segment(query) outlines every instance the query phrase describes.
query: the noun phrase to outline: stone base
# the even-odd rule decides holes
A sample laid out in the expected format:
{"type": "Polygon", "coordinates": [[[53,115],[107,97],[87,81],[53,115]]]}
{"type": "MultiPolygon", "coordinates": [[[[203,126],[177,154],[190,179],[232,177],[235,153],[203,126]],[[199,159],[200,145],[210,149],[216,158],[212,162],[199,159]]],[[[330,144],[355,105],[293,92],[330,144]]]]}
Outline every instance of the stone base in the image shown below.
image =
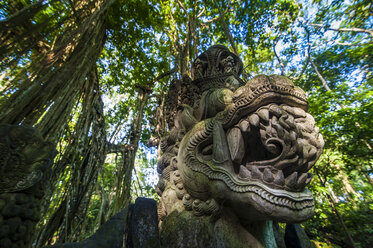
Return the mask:
{"type": "Polygon", "coordinates": [[[159,248],[158,221],[156,203],[153,199],[141,198],[137,198],[134,205],[132,204],[111,218],[91,237],[81,242],[58,244],[52,246],[51,248],[132,248],[159,248]]]}
{"type": "Polygon", "coordinates": [[[163,221],[160,233],[161,243],[161,247],[168,248],[172,248],[176,247],[181,248],[226,248],[233,247],[237,248],[256,247],[276,247],[276,242],[273,233],[272,222],[255,223],[255,224],[244,228],[239,221],[232,215],[228,212],[219,217],[209,216],[196,217],[192,212],[186,211],[179,212],[174,211],[163,221]],[[256,229],[254,231],[250,229],[256,229]]]}

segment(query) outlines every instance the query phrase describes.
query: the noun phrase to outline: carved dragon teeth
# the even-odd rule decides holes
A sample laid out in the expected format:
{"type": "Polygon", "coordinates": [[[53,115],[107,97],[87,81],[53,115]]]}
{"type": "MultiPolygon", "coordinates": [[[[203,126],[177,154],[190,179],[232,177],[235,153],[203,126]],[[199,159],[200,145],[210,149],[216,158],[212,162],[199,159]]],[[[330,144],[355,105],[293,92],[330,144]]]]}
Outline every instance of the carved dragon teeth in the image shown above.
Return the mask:
{"type": "Polygon", "coordinates": [[[306,208],[310,208],[314,207],[314,204],[313,199],[304,199],[300,201],[298,201],[282,196],[277,196],[263,189],[256,187],[255,186],[252,190],[258,196],[264,200],[272,204],[283,207],[298,211],[302,210],[306,208]]]}
{"type": "MultiPolygon", "coordinates": [[[[228,130],[227,135],[227,141],[232,160],[236,165],[237,170],[235,172],[239,179],[246,181],[251,180],[258,181],[267,185],[268,186],[280,189],[285,189],[291,191],[301,191],[310,183],[312,176],[309,176],[310,174],[299,172],[299,178],[297,170],[287,175],[286,180],[285,179],[283,171],[270,166],[259,167],[248,164],[245,166],[239,166],[246,155],[245,152],[245,142],[242,140],[246,133],[250,133],[251,127],[257,123],[257,121],[250,123],[250,118],[261,119],[265,121],[268,109],[274,110],[277,114],[283,112],[279,106],[271,103],[265,110],[261,109],[262,114],[261,118],[258,114],[253,114],[242,120],[235,126],[228,130]]],[[[287,132],[286,130],[287,136],[287,142],[294,143],[297,138],[297,133],[293,131],[287,132]]],[[[259,119],[259,123],[262,127],[267,129],[267,133],[271,132],[273,136],[277,130],[269,129],[269,126],[264,126],[259,119]]],[[[300,167],[302,171],[308,170],[308,164],[303,162],[304,166],[300,167]]],[[[304,152],[303,157],[315,152],[311,149],[310,151],[304,152]]],[[[278,118],[269,110],[268,116],[272,115],[272,120],[278,118]]],[[[298,156],[294,156],[294,161],[299,161],[298,156]]],[[[303,141],[299,140],[301,147],[304,147],[303,141]]],[[[301,112],[297,114],[301,117],[301,112]]],[[[294,152],[289,152],[289,154],[293,154],[294,152]]],[[[263,135],[266,134],[264,131],[263,135]]]]}
{"type": "Polygon", "coordinates": [[[292,174],[285,178],[285,186],[286,184],[285,188],[290,189],[294,189],[296,186],[298,176],[298,172],[293,172],[292,174]]]}
{"type": "MultiPolygon", "coordinates": [[[[227,130],[227,140],[232,160],[234,162],[236,175],[242,180],[254,180],[259,181],[271,187],[293,191],[302,191],[310,182],[312,177],[305,173],[311,168],[313,163],[309,162],[310,158],[315,161],[317,157],[317,151],[316,147],[308,148],[307,141],[303,138],[297,137],[306,131],[302,129],[302,121],[296,121],[311,117],[303,109],[289,106],[284,104],[280,105],[276,104],[270,104],[261,107],[255,112],[243,118],[234,126],[227,130]],[[259,128],[259,132],[262,139],[268,139],[271,137],[283,137],[284,141],[289,144],[297,146],[287,151],[288,157],[288,161],[294,167],[286,168],[286,181],[281,166],[279,168],[269,165],[265,167],[256,168],[256,166],[249,163],[244,166],[240,166],[241,162],[245,160],[247,156],[246,152],[248,144],[244,141],[244,137],[250,135],[252,131],[257,132],[255,128],[259,128]]],[[[267,146],[267,150],[274,154],[280,154],[282,149],[278,146],[274,144],[267,146]]],[[[318,145],[316,139],[310,139],[311,145],[318,145]]],[[[310,126],[314,126],[313,117],[310,126]]],[[[312,138],[314,136],[308,135],[312,138]]]]}
{"type": "Polygon", "coordinates": [[[284,175],[282,171],[280,170],[279,169],[275,175],[274,182],[275,184],[281,186],[279,187],[283,187],[285,183],[284,175]]]}
{"type": "Polygon", "coordinates": [[[257,179],[262,180],[263,178],[263,173],[257,168],[259,167],[254,166],[247,168],[251,171],[252,179],[257,179]]]}
{"type": "Polygon", "coordinates": [[[242,165],[239,168],[238,178],[245,181],[252,180],[261,182],[270,187],[281,189],[285,189],[291,191],[298,190],[296,191],[301,191],[309,184],[312,179],[313,175],[310,173],[303,173],[293,172],[292,174],[285,178],[283,173],[281,170],[277,170],[273,168],[265,167],[260,168],[256,166],[250,166],[246,167],[242,165]]]}
{"type": "Polygon", "coordinates": [[[274,116],[279,117],[281,116],[282,112],[281,108],[276,104],[272,104],[269,106],[269,110],[274,116]]]}
{"type": "Polygon", "coordinates": [[[269,122],[269,113],[268,109],[264,108],[262,108],[257,111],[257,112],[260,118],[266,122],[269,122]]]}
{"type": "Polygon", "coordinates": [[[240,168],[238,176],[240,179],[244,179],[248,180],[252,178],[251,173],[245,166],[241,165],[240,168]]]}
{"type": "Polygon", "coordinates": [[[227,140],[231,156],[232,161],[237,164],[241,163],[244,157],[245,153],[245,145],[243,136],[239,127],[233,127],[228,131],[227,136],[227,140]]]}
{"type": "Polygon", "coordinates": [[[254,114],[253,114],[249,116],[248,120],[251,125],[255,127],[258,127],[259,125],[260,120],[258,115],[254,114]]]}
{"type": "Polygon", "coordinates": [[[245,120],[240,121],[239,126],[240,129],[243,133],[250,132],[250,124],[247,120],[243,119],[245,120]]]}

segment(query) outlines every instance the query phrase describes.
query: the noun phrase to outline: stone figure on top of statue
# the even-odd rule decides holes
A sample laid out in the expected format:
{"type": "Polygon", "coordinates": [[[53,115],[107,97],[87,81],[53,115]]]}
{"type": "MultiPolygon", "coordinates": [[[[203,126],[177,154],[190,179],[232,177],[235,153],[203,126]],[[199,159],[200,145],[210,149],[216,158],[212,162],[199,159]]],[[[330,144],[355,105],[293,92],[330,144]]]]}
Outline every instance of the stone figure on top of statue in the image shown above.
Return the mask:
{"type": "Polygon", "coordinates": [[[169,135],[163,138],[161,144],[163,154],[158,163],[158,170],[160,177],[157,190],[161,197],[158,209],[161,229],[161,244],[167,247],[276,247],[276,241],[273,234],[272,221],[298,223],[311,218],[315,210],[312,194],[306,187],[312,179],[312,174],[308,172],[320,156],[323,148],[323,140],[312,116],[306,112],[308,105],[304,92],[285,77],[259,75],[246,82],[239,78],[243,68],[240,58],[221,45],[214,45],[199,56],[192,65],[192,81],[177,82],[171,85],[168,101],[168,122],[170,130],[169,135]],[[177,229],[178,237],[171,236],[177,229]]]}

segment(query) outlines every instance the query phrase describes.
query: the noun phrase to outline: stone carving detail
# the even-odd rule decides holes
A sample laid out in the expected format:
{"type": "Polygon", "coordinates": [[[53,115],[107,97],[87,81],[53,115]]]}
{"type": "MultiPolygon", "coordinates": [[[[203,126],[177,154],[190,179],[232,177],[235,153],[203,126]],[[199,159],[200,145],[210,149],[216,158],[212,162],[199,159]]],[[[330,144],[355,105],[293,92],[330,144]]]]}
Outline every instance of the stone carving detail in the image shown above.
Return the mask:
{"type": "Polygon", "coordinates": [[[45,183],[43,182],[44,174],[51,165],[55,151],[52,145],[44,142],[40,134],[34,128],[25,126],[17,126],[4,124],[0,124],[0,225],[0,247],[30,247],[31,238],[34,233],[35,226],[40,217],[40,203],[44,194],[45,183]]]}
{"type": "MultiPolygon", "coordinates": [[[[248,231],[251,223],[261,222],[263,227],[268,220],[296,223],[309,219],[314,214],[314,204],[312,194],[306,187],[312,179],[312,174],[308,173],[321,154],[323,146],[323,140],[312,116],[306,112],[308,105],[305,94],[300,88],[294,86],[290,80],[282,76],[257,76],[245,83],[238,77],[242,71],[242,61],[224,46],[218,45],[211,47],[196,59],[192,68],[192,79],[174,83],[170,92],[179,96],[169,95],[168,106],[168,123],[171,130],[169,134],[160,141],[163,154],[158,163],[158,171],[161,176],[156,190],[161,197],[158,209],[161,226],[172,212],[190,211],[195,216],[213,216],[218,219],[226,212],[238,219],[239,225],[248,231]]],[[[265,241],[257,241],[263,245],[265,241]]]]}
{"type": "Polygon", "coordinates": [[[0,127],[0,150],[1,154],[0,161],[0,193],[21,191],[30,187],[37,183],[42,178],[44,170],[50,165],[51,155],[55,149],[49,144],[45,144],[42,137],[34,128],[25,126],[16,126],[1,124],[0,127]]]}

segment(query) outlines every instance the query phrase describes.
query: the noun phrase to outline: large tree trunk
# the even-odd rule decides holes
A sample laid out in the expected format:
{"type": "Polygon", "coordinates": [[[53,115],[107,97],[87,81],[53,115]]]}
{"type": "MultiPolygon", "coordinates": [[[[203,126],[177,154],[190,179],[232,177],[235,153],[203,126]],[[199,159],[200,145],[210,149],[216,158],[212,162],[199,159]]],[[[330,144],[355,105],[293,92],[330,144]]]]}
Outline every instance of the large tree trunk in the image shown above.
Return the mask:
{"type": "MultiPolygon", "coordinates": [[[[9,82],[3,90],[3,95],[0,101],[0,122],[15,124],[27,124],[35,126],[40,130],[45,139],[55,144],[64,136],[65,140],[61,140],[60,151],[57,163],[54,165],[50,180],[53,184],[70,180],[64,191],[56,193],[57,202],[46,225],[41,227],[41,234],[38,238],[37,247],[45,244],[60,229],[59,237],[61,241],[67,241],[75,239],[79,234],[78,230],[82,223],[79,219],[85,217],[97,176],[103,164],[105,156],[105,125],[103,113],[103,103],[100,97],[96,68],[95,64],[102,50],[105,40],[106,27],[105,22],[108,8],[114,0],[97,0],[93,1],[83,0],[70,1],[69,10],[66,18],[59,18],[54,27],[48,20],[44,23],[37,23],[32,19],[41,10],[49,7],[56,1],[52,0],[50,2],[39,1],[30,6],[17,5],[18,9],[14,9],[14,14],[0,24],[2,34],[0,50],[5,57],[12,57],[1,61],[1,68],[11,68],[20,58],[24,57],[30,61],[26,67],[6,78],[9,82]],[[67,124],[72,117],[73,108],[77,106],[82,106],[82,112],[75,111],[78,121],[71,136],[63,134],[70,128],[67,124]],[[42,32],[57,36],[48,43],[39,34],[42,32]],[[60,177],[62,172],[65,172],[65,178],[60,177]],[[59,26],[63,20],[63,31],[59,26]]],[[[47,209],[51,195],[55,192],[53,186],[46,194],[43,208],[47,209]]],[[[60,15],[59,11],[54,11],[55,15],[60,15]]]]}
{"type": "Polygon", "coordinates": [[[64,156],[56,165],[61,172],[65,167],[70,166],[70,177],[68,189],[64,194],[64,199],[42,231],[43,235],[39,239],[39,245],[44,244],[51,239],[53,234],[60,229],[59,236],[59,242],[66,242],[75,241],[80,235],[81,226],[86,215],[91,196],[97,180],[98,175],[103,165],[105,157],[105,145],[106,141],[105,124],[103,112],[103,103],[101,99],[98,87],[97,70],[92,70],[86,82],[83,93],[84,99],[82,103],[82,110],[76,125],[73,137],[69,149],[65,151],[64,156]]]}
{"type": "Polygon", "coordinates": [[[96,1],[97,6],[85,1],[78,1],[84,3],[77,13],[76,20],[82,21],[66,24],[70,28],[64,31],[56,41],[56,45],[49,50],[40,60],[35,60],[27,69],[27,73],[22,73],[21,78],[16,77],[14,80],[16,86],[15,91],[11,96],[1,99],[0,106],[0,122],[14,124],[24,123],[37,126],[47,140],[56,143],[66,123],[84,84],[85,79],[101,52],[103,46],[105,33],[105,17],[108,7],[112,1],[96,1]],[[87,8],[93,13],[88,16],[86,15],[87,8]],[[16,83],[21,80],[21,84],[16,83]]]}

